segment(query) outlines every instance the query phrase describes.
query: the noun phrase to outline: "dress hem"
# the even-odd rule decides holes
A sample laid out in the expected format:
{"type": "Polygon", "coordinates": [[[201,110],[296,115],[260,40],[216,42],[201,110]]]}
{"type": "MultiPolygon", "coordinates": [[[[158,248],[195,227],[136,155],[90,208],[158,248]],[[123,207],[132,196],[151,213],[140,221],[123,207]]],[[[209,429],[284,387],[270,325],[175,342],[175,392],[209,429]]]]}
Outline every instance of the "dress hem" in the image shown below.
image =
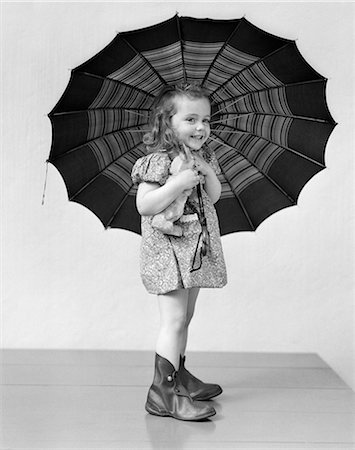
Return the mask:
{"type": "Polygon", "coordinates": [[[179,287],[166,291],[165,290],[161,292],[151,291],[150,291],[147,289],[146,289],[149,294],[156,295],[162,295],[167,294],[174,291],[182,289],[188,289],[197,287],[201,289],[220,289],[224,288],[227,284],[227,281],[226,283],[220,286],[206,286],[196,285],[185,287],[179,287]]]}

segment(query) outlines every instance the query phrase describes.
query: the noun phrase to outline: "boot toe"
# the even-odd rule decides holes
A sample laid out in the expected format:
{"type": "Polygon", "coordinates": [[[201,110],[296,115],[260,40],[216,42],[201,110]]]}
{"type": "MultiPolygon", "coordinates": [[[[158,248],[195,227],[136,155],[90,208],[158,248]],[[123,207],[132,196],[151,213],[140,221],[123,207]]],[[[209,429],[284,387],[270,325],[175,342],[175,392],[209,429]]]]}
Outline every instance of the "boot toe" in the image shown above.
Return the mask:
{"type": "Polygon", "coordinates": [[[199,410],[200,410],[198,415],[196,415],[194,420],[203,420],[213,416],[217,413],[216,412],[215,408],[202,402],[196,401],[194,401],[194,403],[197,407],[198,404],[199,410]]]}
{"type": "Polygon", "coordinates": [[[193,399],[193,400],[197,400],[202,401],[209,400],[219,395],[223,392],[222,387],[217,384],[205,384],[202,388],[190,394],[193,399]]]}

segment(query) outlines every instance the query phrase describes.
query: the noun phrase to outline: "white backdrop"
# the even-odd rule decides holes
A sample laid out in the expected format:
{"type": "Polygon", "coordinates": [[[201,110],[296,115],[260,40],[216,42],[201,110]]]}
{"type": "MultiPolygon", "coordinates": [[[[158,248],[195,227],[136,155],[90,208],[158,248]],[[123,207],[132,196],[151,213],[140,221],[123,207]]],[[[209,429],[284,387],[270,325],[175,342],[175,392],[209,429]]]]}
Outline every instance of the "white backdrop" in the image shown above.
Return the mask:
{"type": "Polygon", "coordinates": [[[41,205],[46,160],[51,145],[51,126],[47,116],[65,89],[72,69],[92,56],[113,39],[116,33],[146,26],[168,19],[175,14],[226,19],[244,16],[261,29],[288,39],[297,39],[297,45],[303,56],[316,70],[329,79],[327,90],[328,106],[338,124],[329,141],[326,154],[327,168],[312,179],[301,193],[298,206],[281,211],[265,221],[255,233],[238,233],[222,237],[230,282],[223,290],[205,290],[201,292],[190,336],[190,350],[277,352],[316,352],[351,385],[352,379],[353,335],[353,205],[353,71],[354,3],[290,3],[188,2],[130,3],[14,3],[2,4],[2,121],[2,257],[2,347],[10,348],[154,349],[158,325],[158,311],[155,297],[146,293],[139,278],[139,236],[124,230],[104,230],[96,217],[82,206],[68,202],[64,184],[54,166],[49,166],[45,206],[41,205]]]}

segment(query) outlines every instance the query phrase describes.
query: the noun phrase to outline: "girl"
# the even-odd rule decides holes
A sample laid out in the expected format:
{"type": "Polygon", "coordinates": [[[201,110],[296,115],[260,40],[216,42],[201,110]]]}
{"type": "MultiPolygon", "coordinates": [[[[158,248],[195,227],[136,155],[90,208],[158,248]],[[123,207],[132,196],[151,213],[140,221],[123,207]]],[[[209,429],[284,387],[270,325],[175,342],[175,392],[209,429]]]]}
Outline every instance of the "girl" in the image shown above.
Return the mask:
{"type": "Polygon", "coordinates": [[[221,186],[217,176],[219,169],[215,154],[204,145],[210,134],[210,119],[211,109],[208,96],[203,89],[196,86],[186,84],[181,86],[172,86],[164,88],[153,105],[152,130],[143,137],[150,153],[137,161],[132,170],[132,179],[138,186],[136,202],[138,211],[142,217],[141,274],[142,280],[148,292],[158,295],[161,324],[156,346],[155,371],[153,382],[149,390],[145,408],[149,413],[162,416],[168,416],[183,420],[201,420],[216,414],[214,408],[201,401],[210,399],[222,393],[220,385],[203,383],[186,370],[184,363],[189,325],[194,313],[196,300],[201,287],[213,288],[222,287],[227,283],[226,271],[221,243],[217,216],[213,204],[220,198],[221,186]],[[183,232],[181,237],[169,236],[151,226],[152,217],[166,208],[184,191],[190,189],[192,193],[186,203],[183,216],[177,221],[183,232]],[[185,154],[187,149],[192,153],[196,168],[183,170],[167,183],[171,161],[181,153],[185,154]]]}

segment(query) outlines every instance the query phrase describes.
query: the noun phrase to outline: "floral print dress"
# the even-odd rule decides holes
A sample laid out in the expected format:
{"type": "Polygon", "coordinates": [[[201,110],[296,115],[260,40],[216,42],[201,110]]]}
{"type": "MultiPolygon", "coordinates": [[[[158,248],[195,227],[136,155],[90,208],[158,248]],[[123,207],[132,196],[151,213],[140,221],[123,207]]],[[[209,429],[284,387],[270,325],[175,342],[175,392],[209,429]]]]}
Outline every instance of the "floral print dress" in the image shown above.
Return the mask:
{"type": "MultiPolygon", "coordinates": [[[[218,218],[214,206],[206,192],[202,188],[202,195],[207,225],[210,236],[210,250],[207,255],[201,258],[201,268],[191,271],[192,263],[196,249],[198,249],[201,226],[196,213],[196,187],[185,205],[184,214],[176,223],[182,227],[183,235],[179,237],[164,234],[151,226],[152,216],[142,216],[141,220],[142,242],[141,240],[140,272],[143,283],[148,292],[154,294],[164,294],[177,289],[197,287],[206,288],[220,288],[226,285],[227,281],[226,269],[221,242],[218,218]]],[[[167,152],[156,152],[143,157],[137,160],[132,170],[132,179],[135,184],[143,182],[152,182],[164,185],[169,175],[171,160],[167,152]]],[[[219,167],[214,153],[207,149],[198,152],[212,167],[218,175],[219,167]]]]}

